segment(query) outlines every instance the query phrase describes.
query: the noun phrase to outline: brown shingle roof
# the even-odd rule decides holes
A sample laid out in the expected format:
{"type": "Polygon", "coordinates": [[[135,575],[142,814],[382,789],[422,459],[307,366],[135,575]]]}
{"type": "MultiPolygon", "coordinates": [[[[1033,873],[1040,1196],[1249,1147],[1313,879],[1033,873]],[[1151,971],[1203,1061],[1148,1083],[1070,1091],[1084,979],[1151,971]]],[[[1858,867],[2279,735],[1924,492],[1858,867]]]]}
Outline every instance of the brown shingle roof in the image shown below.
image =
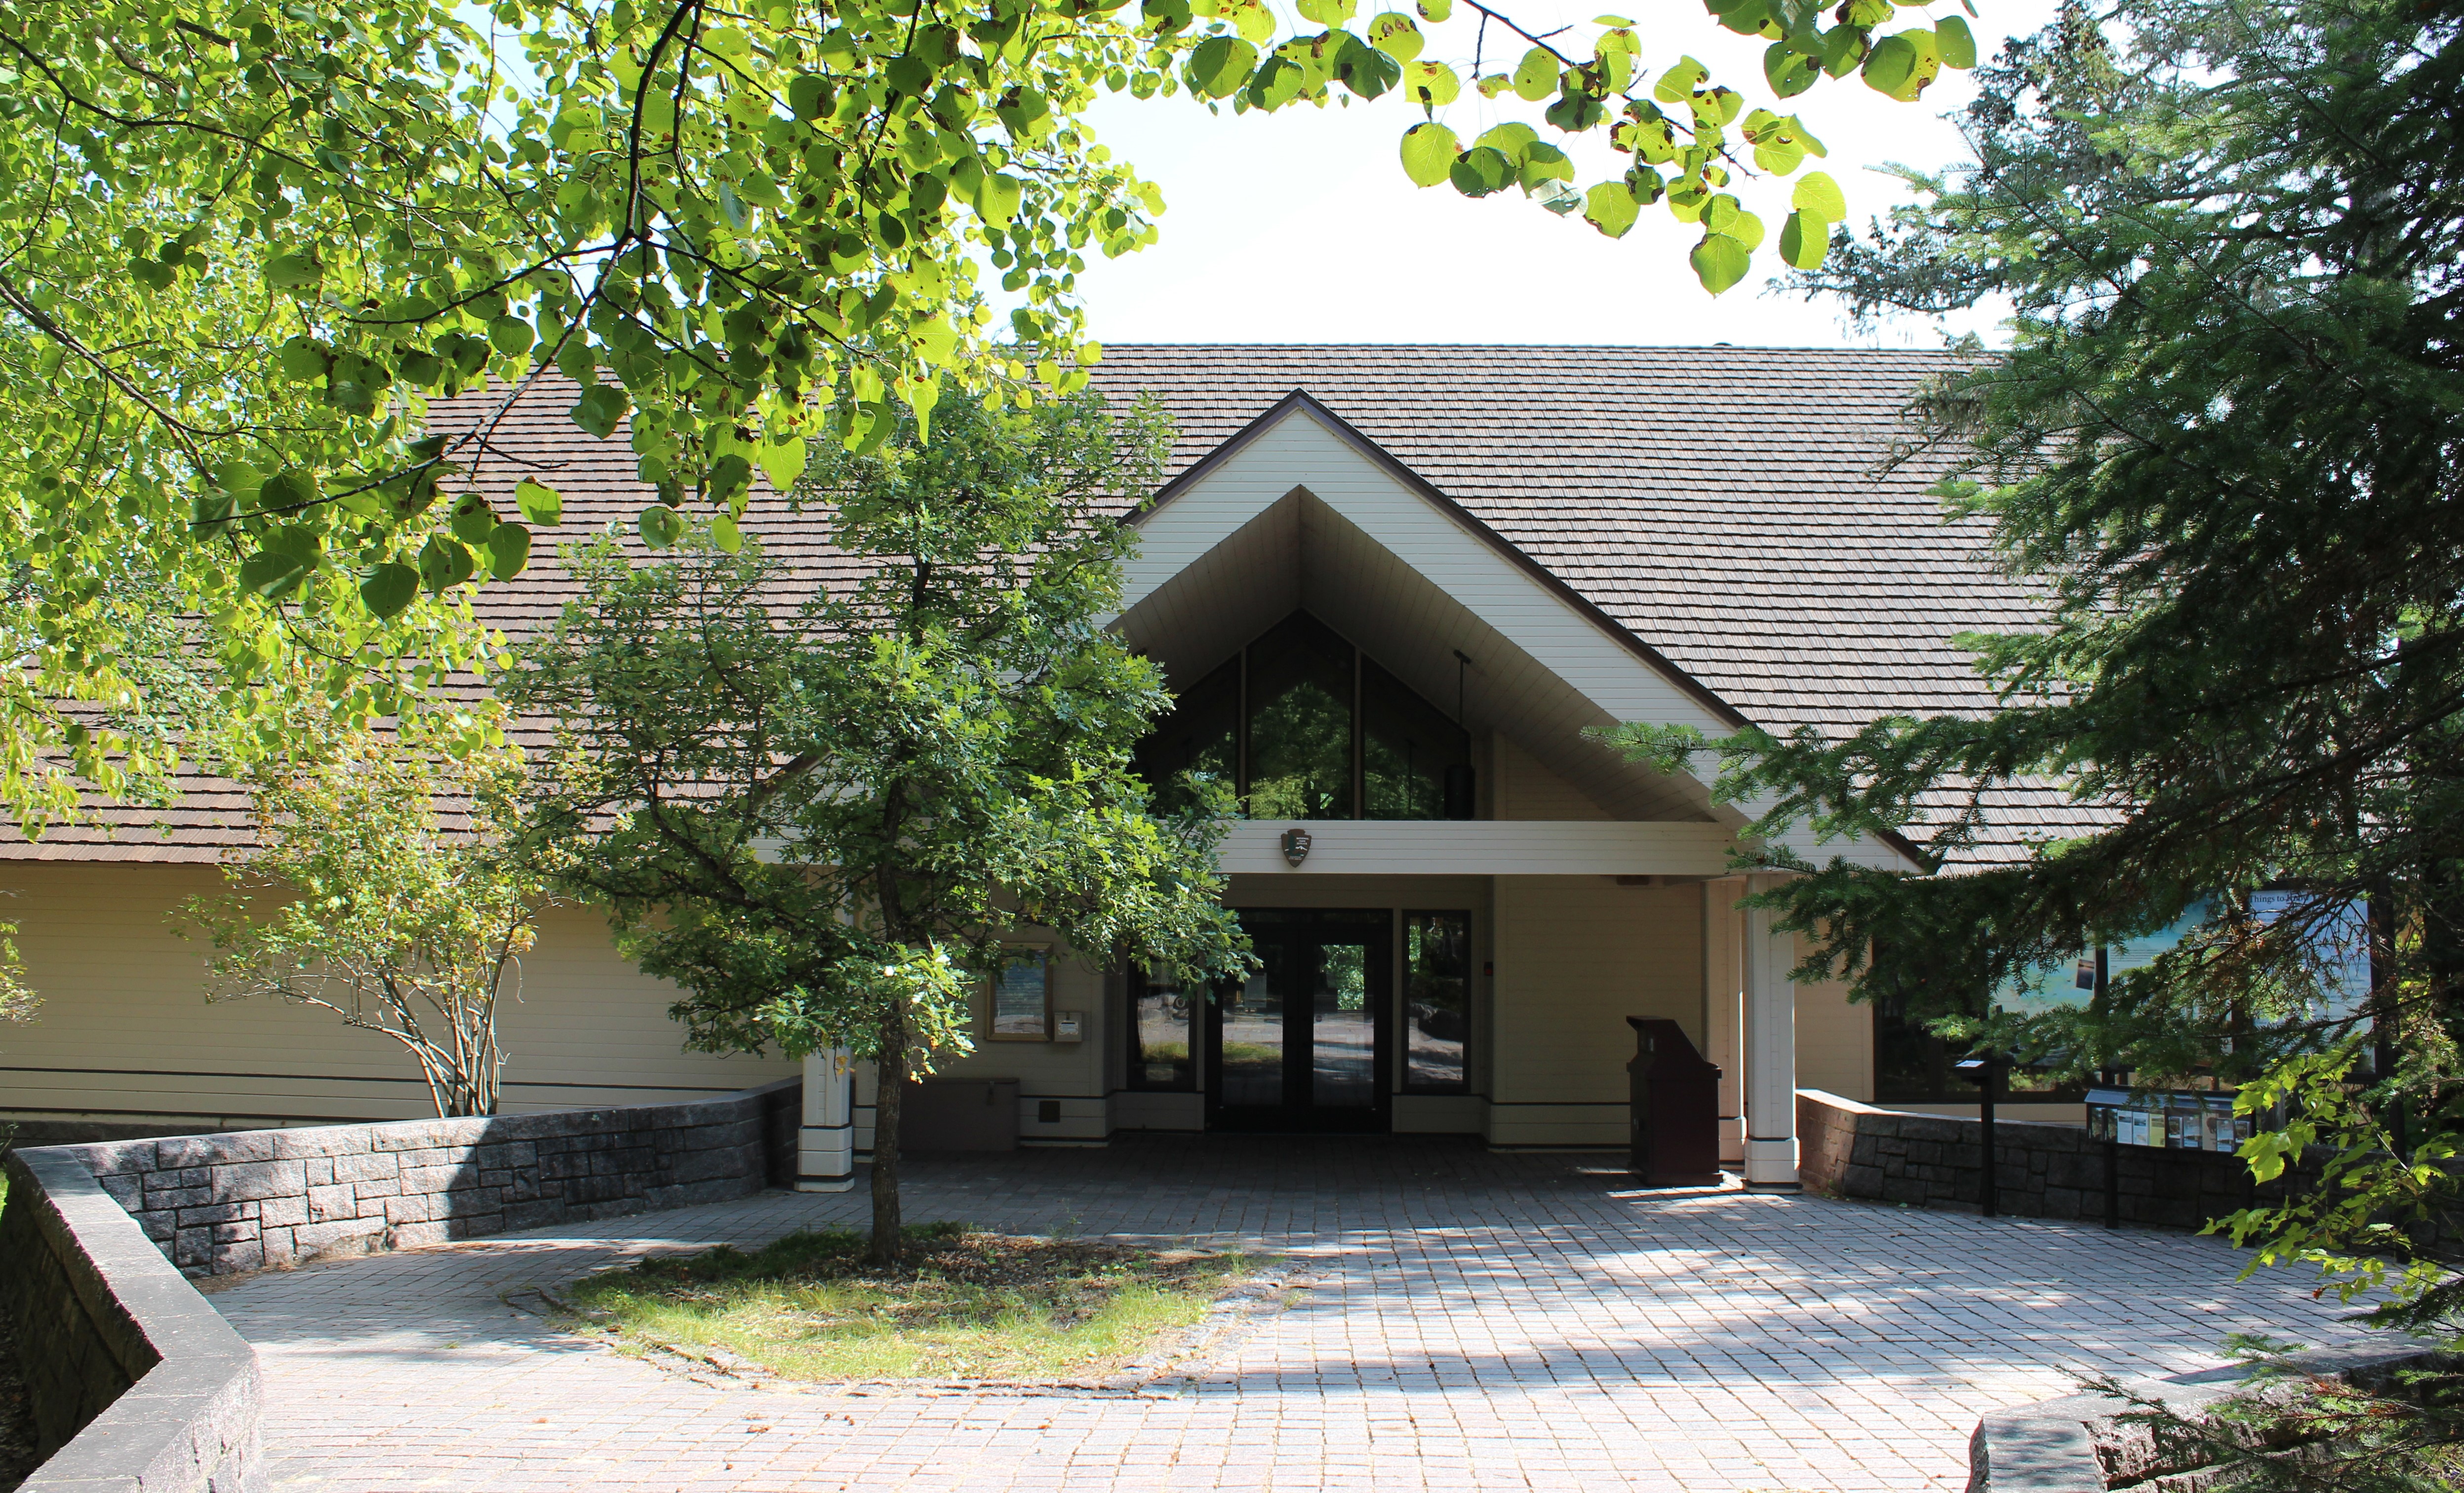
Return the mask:
{"type": "MultiPolygon", "coordinates": [[[[1112,345],[1097,371],[1097,385],[1116,401],[1152,392],[1177,423],[1171,472],[1181,472],[1291,393],[1305,391],[1751,720],[1779,732],[1806,725],[1841,733],[1881,714],[1991,710],[1991,693],[1952,639],[1962,631],[2027,628],[2040,616],[2028,592],[1992,565],[1983,520],[1946,523],[1929,487],[1939,463],[1890,464],[1906,403],[1923,382],[1953,365],[1947,354],[1890,351],[1506,346],[1331,346],[1112,345]]],[[[564,494],[564,519],[518,582],[483,586],[475,603],[482,619],[518,637],[554,619],[572,587],[549,548],[612,523],[626,534],[647,495],[625,440],[594,441],[565,419],[571,386],[544,380],[500,423],[475,482],[510,513],[513,483],[531,473],[564,494]]],[[[0,840],[0,858],[207,860],[248,844],[245,797],[230,784],[197,779],[174,810],[103,809],[95,826],[55,829],[39,846],[0,840]]],[[[762,494],[745,519],[803,587],[847,574],[824,536],[824,518],[762,494]]],[[[2027,837],[2081,832],[2089,822],[2056,790],[1997,794],[1993,847],[2006,854],[2027,837]]],[[[478,418],[478,401],[467,397],[438,421],[478,418]]]]}

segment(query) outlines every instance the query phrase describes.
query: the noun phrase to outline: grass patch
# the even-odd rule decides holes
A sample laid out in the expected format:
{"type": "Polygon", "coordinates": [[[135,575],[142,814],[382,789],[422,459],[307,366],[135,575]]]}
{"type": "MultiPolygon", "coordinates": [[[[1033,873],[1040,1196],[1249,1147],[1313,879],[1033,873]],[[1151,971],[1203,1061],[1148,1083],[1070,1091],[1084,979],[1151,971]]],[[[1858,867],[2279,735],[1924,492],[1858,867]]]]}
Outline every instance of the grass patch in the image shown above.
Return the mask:
{"type": "Polygon", "coordinates": [[[866,1236],[852,1231],[798,1232],[750,1254],[726,1245],[690,1258],[661,1259],[587,1278],[567,1292],[568,1304],[622,1346],[657,1347],[700,1357],[717,1350],[754,1362],[785,1378],[821,1381],[900,1379],[1027,1381],[1086,1378],[1111,1373],[1198,1323],[1212,1303],[1263,1261],[1258,1257],[1194,1249],[1155,1251],[1096,1241],[977,1233],[950,1223],[911,1226],[906,1260],[891,1271],[866,1262],[866,1236]]]}

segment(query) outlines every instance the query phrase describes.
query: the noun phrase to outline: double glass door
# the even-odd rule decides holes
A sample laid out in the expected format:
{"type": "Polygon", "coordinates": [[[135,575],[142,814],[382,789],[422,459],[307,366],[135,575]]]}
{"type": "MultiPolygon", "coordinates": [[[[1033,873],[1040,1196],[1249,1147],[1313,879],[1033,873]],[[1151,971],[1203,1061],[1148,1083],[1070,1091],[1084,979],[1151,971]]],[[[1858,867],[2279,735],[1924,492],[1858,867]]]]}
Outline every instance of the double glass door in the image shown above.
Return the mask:
{"type": "Polygon", "coordinates": [[[1203,1043],[1209,1129],[1265,1131],[1381,1131],[1387,1128],[1390,1081],[1384,1034],[1392,981],[1392,924],[1388,911],[1243,910],[1240,915],[1263,968],[1242,984],[1223,986],[1209,1006],[1203,1043]]]}

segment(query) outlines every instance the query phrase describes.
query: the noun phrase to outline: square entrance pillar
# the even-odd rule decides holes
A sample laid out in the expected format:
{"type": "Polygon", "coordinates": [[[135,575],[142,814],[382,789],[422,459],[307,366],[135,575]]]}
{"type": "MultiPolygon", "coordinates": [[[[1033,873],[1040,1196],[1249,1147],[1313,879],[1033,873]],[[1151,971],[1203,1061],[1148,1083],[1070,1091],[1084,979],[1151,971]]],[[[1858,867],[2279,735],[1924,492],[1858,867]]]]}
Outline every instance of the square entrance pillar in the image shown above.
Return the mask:
{"type": "MultiPolygon", "coordinates": [[[[1793,936],[1772,932],[1773,911],[1750,906],[1745,910],[1743,941],[1747,1127],[1745,1175],[1748,1185],[1793,1189],[1798,1183],[1795,1110],[1796,1066],[1794,1021],[1795,991],[1789,975],[1795,963],[1793,936]]],[[[1758,875],[1749,878],[1749,889],[1757,893],[1778,884],[1780,878],[1758,875]]]]}
{"type": "Polygon", "coordinates": [[[841,1192],[852,1189],[854,1169],[853,1065],[846,1048],[810,1053],[803,1061],[802,1126],[799,1132],[797,1191],[802,1192],[841,1192]]]}

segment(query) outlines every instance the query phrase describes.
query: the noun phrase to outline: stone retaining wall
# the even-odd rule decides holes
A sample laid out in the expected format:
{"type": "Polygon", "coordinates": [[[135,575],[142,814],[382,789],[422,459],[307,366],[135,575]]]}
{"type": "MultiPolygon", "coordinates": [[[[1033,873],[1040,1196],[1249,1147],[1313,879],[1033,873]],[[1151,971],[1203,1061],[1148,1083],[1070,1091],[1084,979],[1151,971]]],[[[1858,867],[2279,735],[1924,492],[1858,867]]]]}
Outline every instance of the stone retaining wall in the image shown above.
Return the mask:
{"type": "MultiPolygon", "coordinates": [[[[2112,1146],[2073,1126],[1996,1120],[1997,1207],[2005,1215],[2103,1222],[2107,1216],[2107,1168],[2110,1150],[2117,1221],[2124,1225],[2194,1229],[2214,1218],[2282,1197],[2283,1182],[2255,1187],[2245,1162],[2232,1154],[2134,1146],[2112,1146]]],[[[1806,1187],[1846,1197],[1969,1211],[1982,1207],[1982,1121],[1884,1110],[1816,1090],[1798,1090],[1799,1176],[1806,1187]]]]}
{"type": "Polygon", "coordinates": [[[0,1305],[13,1325],[43,1462],[19,1492],[258,1493],[267,1483],[259,1429],[263,1383],[256,1356],[75,1158],[53,1149],[7,1156],[8,1199],[0,1219],[0,1305]]]}
{"type": "Polygon", "coordinates": [[[230,1493],[265,1486],[258,1438],[262,1383],[253,1352],[185,1279],[285,1264],[323,1254],[364,1252],[731,1198],[792,1181],[802,1082],[789,1080],[714,1101],[471,1119],[319,1127],[32,1149],[8,1155],[9,1195],[0,1217],[0,1306],[11,1318],[42,1448],[53,1453],[20,1492],[230,1493]]]}
{"type": "Polygon", "coordinates": [[[184,1272],[201,1276],[283,1265],[316,1256],[417,1245],[740,1197],[781,1179],[776,1155],[792,1153],[799,1081],[789,1080],[728,1098],[677,1104],[460,1119],[299,1128],[48,1148],[48,1153],[76,1157],[184,1272]]]}

